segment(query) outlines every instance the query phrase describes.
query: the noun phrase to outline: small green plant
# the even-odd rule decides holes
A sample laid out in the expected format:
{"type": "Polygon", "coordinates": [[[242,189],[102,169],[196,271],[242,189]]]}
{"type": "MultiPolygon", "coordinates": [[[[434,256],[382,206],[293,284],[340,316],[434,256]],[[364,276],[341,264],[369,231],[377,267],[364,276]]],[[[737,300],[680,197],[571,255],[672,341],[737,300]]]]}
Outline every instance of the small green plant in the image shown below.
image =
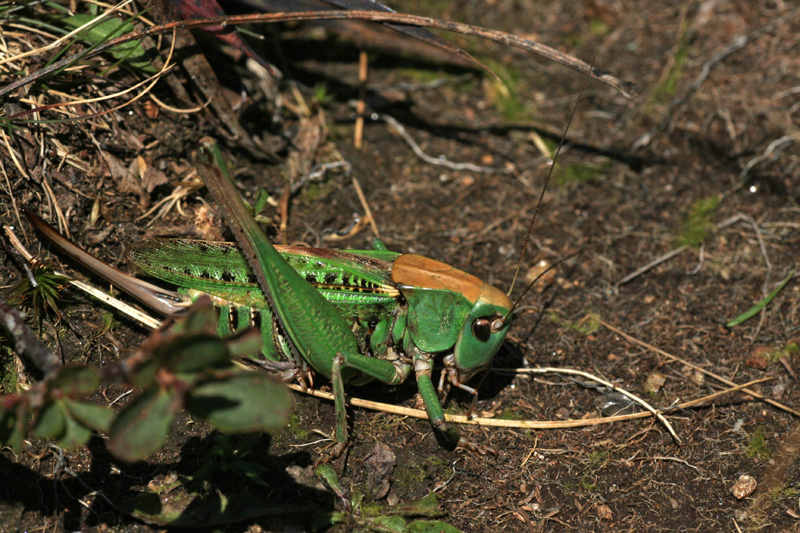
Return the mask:
{"type": "Polygon", "coordinates": [[[293,413],[289,418],[286,429],[299,440],[306,440],[310,436],[310,432],[308,430],[304,429],[301,423],[297,414],[293,413]]]}
{"type": "Polygon", "coordinates": [[[600,327],[600,322],[598,317],[594,313],[589,313],[581,320],[577,322],[571,322],[561,317],[558,311],[554,310],[548,310],[548,318],[554,323],[564,328],[573,330],[583,335],[589,335],[595,333],[600,327]]]}
{"type": "Polygon", "coordinates": [[[769,491],[770,498],[773,502],[777,502],[782,500],[793,499],[800,495],[800,489],[794,488],[786,484],[782,484],[774,487],[769,491]]]}
{"type": "MultiPolygon", "coordinates": [[[[0,394],[16,394],[18,387],[18,379],[16,367],[16,359],[12,352],[4,346],[0,345],[0,390],[0,394]]],[[[0,333],[0,344],[6,340],[0,333]]]]}
{"type": "Polygon", "coordinates": [[[192,476],[193,481],[203,481],[209,479],[216,474],[226,474],[231,473],[253,483],[265,487],[269,486],[261,477],[268,471],[264,467],[254,462],[243,459],[248,455],[252,448],[260,439],[261,433],[251,433],[243,436],[238,440],[235,446],[227,435],[219,434],[214,436],[214,446],[199,469],[192,476]]]}
{"type": "Polygon", "coordinates": [[[487,98],[500,113],[506,122],[518,122],[533,119],[533,109],[522,95],[520,89],[520,83],[523,78],[523,73],[506,65],[487,59],[487,65],[500,79],[502,83],[494,79],[490,80],[488,85],[487,98]]]}
{"type": "Polygon", "coordinates": [[[554,172],[553,179],[554,183],[558,186],[563,186],[572,183],[580,183],[599,178],[607,172],[610,166],[610,160],[596,165],[579,162],[571,165],[562,166],[554,172]]]}
{"type": "Polygon", "coordinates": [[[608,461],[609,453],[607,450],[596,450],[589,453],[584,471],[580,481],[580,486],[583,491],[588,492],[592,492],[598,485],[597,472],[603,468],[608,461]]]}
{"type": "Polygon", "coordinates": [[[439,507],[437,494],[431,492],[425,497],[417,501],[396,506],[377,503],[368,504],[363,501],[363,495],[356,493],[349,495],[340,483],[337,475],[330,465],[325,464],[318,467],[316,471],[317,476],[339,497],[343,510],[332,514],[330,518],[330,524],[347,524],[353,529],[360,531],[378,531],[456,533],[460,530],[441,520],[411,519],[415,517],[434,518],[442,516],[444,513],[439,507]]]}
{"type": "Polygon", "coordinates": [[[750,458],[757,458],[763,460],[768,460],[771,456],[771,448],[766,437],[764,428],[760,427],[757,427],[750,436],[749,440],[746,447],[746,456],[750,458]]]}
{"type": "Polygon", "coordinates": [[[47,265],[35,260],[30,263],[27,277],[12,288],[8,298],[9,303],[13,306],[22,307],[29,307],[34,318],[38,320],[48,312],[53,312],[60,320],[61,316],[58,306],[61,291],[67,286],[67,278],[56,274],[47,265]]]}
{"type": "Polygon", "coordinates": [[[315,102],[320,105],[324,105],[328,103],[333,100],[333,95],[328,91],[327,84],[324,82],[316,83],[313,89],[313,97],[315,102]]]}
{"type": "Polygon", "coordinates": [[[770,363],[776,362],[783,357],[789,356],[796,355],[800,354],[800,344],[795,341],[791,341],[784,346],[774,350],[768,351],[767,357],[770,363]]]}
{"type": "MultiPolygon", "coordinates": [[[[651,94],[651,101],[656,102],[666,102],[676,94],[678,83],[682,77],[691,48],[691,44],[690,40],[685,38],[687,33],[684,33],[684,37],[676,48],[671,66],[666,74],[658,85],[653,90],[651,94]]],[[[688,31],[688,28],[684,28],[684,32],[688,31]]]]}
{"type": "Polygon", "coordinates": [[[607,35],[611,31],[611,27],[603,19],[595,17],[590,22],[590,33],[594,36],[601,37],[607,35]]]}
{"type": "Polygon", "coordinates": [[[681,224],[680,233],[677,239],[677,246],[683,246],[698,247],[707,239],[712,232],[714,228],[712,221],[712,217],[718,206],[721,199],[718,195],[705,198],[702,198],[694,202],[690,207],[681,224]]]}
{"type": "Polygon", "coordinates": [[[604,466],[607,461],[610,453],[606,450],[597,450],[590,453],[588,457],[589,461],[588,468],[594,471],[604,466]]]}
{"type": "Polygon", "coordinates": [[[585,492],[592,492],[596,488],[597,484],[597,478],[592,474],[586,474],[581,477],[580,484],[581,489],[585,492]]]}
{"type": "Polygon", "coordinates": [[[395,74],[402,79],[421,84],[439,81],[447,75],[443,72],[441,70],[428,68],[399,68],[395,69],[395,74]]]}
{"type": "Polygon", "coordinates": [[[520,420],[524,418],[524,415],[516,411],[515,411],[513,407],[505,407],[501,413],[498,416],[499,419],[508,420],[520,420]]]}

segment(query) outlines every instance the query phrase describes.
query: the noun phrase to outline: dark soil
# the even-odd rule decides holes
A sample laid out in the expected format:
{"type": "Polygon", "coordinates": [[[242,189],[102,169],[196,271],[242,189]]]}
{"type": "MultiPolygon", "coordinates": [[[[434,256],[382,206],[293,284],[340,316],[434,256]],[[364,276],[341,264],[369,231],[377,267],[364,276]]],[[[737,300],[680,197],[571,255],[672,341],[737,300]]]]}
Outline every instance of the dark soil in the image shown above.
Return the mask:
{"type": "MultiPolygon", "coordinates": [[[[508,429],[462,426],[462,434],[497,451],[496,456],[442,448],[426,421],[355,408],[350,414],[353,443],[341,477],[344,488],[382,503],[411,502],[436,489],[445,521],[465,531],[737,531],[800,531],[800,420],[779,406],[800,410],[800,285],[792,280],[761,312],[734,328],[725,323],[752,307],[800,267],[800,118],[800,11],[785,2],[628,2],[403,2],[397,9],[505,30],[559,48],[639,86],[635,101],[591,80],[583,94],[534,227],[521,276],[574,254],[536,285],[521,301],[508,342],[495,359],[494,368],[560,367],[584,370],[663,408],[730,388],[698,368],[739,384],[770,377],[752,388],[779,407],[737,391],[667,415],[681,442],[652,417],[570,429],[508,429]],[[744,473],[758,481],[754,492],[738,500],[731,490],[744,473]],[[683,251],[621,284],[625,277],[682,245],[683,251]],[[380,470],[369,456],[388,447],[392,469],[380,470]],[[663,386],[645,385],[661,375],[663,386]]],[[[223,238],[205,190],[193,190],[157,220],[145,213],[192,177],[191,152],[204,134],[221,140],[246,198],[260,185],[280,199],[287,181],[342,155],[361,185],[383,240],[391,250],[421,254],[459,267],[507,291],[549,167],[538,145],[555,149],[584,81],[581,75],[532,55],[460,36],[447,36],[485,62],[508,82],[502,89],[486,74],[409,55],[370,51],[367,112],[395,117],[428,155],[509,171],[483,174],[423,162],[384,120],[366,120],[363,149],[353,148],[354,110],[347,102],[358,97],[358,48],[324,30],[292,27],[271,33],[262,52],[283,71],[287,80],[275,87],[245,67],[245,58],[204,35],[197,36],[229,99],[237,108],[244,131],[278,150],[275,162],[253,154],[209,113],[172,113],[146,98],[110,114],[59,124],[31,124],[4,138],[0,222],[20,228],[32,250],[40,250],[38,239],[16,212],[26,206],[52,221],[60,209],[76,242],[125,270],[124,251],[131,243],[153,235],[223,238]],[[324,81],[327,96],[319,107],[312,87],[324,81]]],[[[67,452],[32,437],[18,456],[6,449],[0,453],[0,521],[3,531],[42,530],[153,531],[114,507],[133,492],[194,471],[213,445],[212,429],[183,416],[173,427],[166,448],[147,461],[129,466],[112,459],[98,435],[86,448],[67,452]]],[[[334,497],[315,482],[310,467],[328,444],[313,431],[332,432],[334,407],[323,400],[297,395],[291,427],[263,438],[249,457],[268,468],[271,488],[252,487],[280,503],[334,505],[334,497]]],[[[493,371],[479,389],[478,411],[509,419],[554,420],[599,418],[611,391],[581,378],[556,373],[511,376],[493,371]]],[[[103,332],[104,307],[70,289],[59,304],[64,320],[44,319],[40,336],[65,360],[101,364],[131,354],[148,332],[119,314],[116,328],[103,332]]],[[[331,247],[370,248],[370,227],[334,244],[324,236],[348,228],[354,212],[365,214],[349,176],[335,169],[291,196],[285,233],[272,229],[277,239],[331,247]]],[[[117,91],[100,76],[96,88],[66,72],[7,100],[6,114],[65,99],[50,90],[90,97],[117,91]]],[[[414,407],[416,389],[411,382],[395,388],[377,384],[348,390],[354,396],[414,407]]],[[[309,527],[300,517],[282,521],[256,517],[232,530],[255,531],[309,527]]],[[[22,385],[38,375],[3,350],[4,372],[17,376],[22,385]]],[[[2,251],[2,286],[9,289],[25,276],[2,251]]],[[[161,81],[152,93],[175,108],[192,108],[161,81]]],[[[470,395],[453,393],[445,406],[452,412],[466,412],[470,395]]],[[[112,107],[104,101],[69,109],[86,117],[112,107]]],[[[84,279],[82,270],[42,251],[38,256],[84,279]]],[[[110,402],[126,390],[104,390],[95,399],[110,402]]],[[[268,206],[265,214],[279,225],[280,210],[268,206]]],[[[119,71],[111,77],[129,85],[135,78],[119,71]]],[[[16,67],[34,71],[43,64],[21,62],[16,67]]],[[[50,110],[32,118],[65,118],[50,110]]],[[[174,83],[190,84],[179,67],[174,83]]],[[[245,481],[220,480],[217,486],[240,485],[245,481]]],[[[20,75],[6,69],[3,84],[20,75]]],[[[333,530],[359,526],[356,520],[333,530]]]]}

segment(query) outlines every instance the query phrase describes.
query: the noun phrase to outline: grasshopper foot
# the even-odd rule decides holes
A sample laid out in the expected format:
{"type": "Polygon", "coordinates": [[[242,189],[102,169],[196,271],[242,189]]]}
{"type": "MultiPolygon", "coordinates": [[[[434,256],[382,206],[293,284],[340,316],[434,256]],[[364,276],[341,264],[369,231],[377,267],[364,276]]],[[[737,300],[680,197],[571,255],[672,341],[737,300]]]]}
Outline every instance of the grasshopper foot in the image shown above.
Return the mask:
{"type": "Polygon", "coordinates": [[[334,464],[338,472],[343,472],[347,457],[347,453],[351,445],[350,441],[333,444],[333,446],[321,452],[315,463],[315,467],[334,464]]]}
{"type": "Polygon", "coordinates": [[[459,448],[463,448],[482,456],[490,454],[496,457],[498,456],[498,452],[493,448],[489,446],[476,443],[462,436],[459,439],[457,446],[459,448]]]}
{"type": "Polygon", "coordinates": [[[497,456],[498,452],[491,447],[476,443],[461,435],[458,429],[448,426],[443,420],[438,423],[434,423],[435,431],[438,440],[444,445],[450,449],[462,448],[478,454],[482,456],[489,454],[497,456]]]}

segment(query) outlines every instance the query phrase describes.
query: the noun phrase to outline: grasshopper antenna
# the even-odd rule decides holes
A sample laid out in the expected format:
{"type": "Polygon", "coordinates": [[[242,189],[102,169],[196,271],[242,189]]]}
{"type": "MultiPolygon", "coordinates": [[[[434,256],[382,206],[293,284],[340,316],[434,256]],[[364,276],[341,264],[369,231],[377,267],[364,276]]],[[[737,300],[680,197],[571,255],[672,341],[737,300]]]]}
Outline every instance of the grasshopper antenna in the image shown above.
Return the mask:
{"type": "MultiPolygon", "coordinates": [[[[567,134],[576,112],[579,103],[588,83],[589,75],[587,74],[577,100],[573,108],[554,156],[551,162],[549,171],[542,189],[534,212],[533,217],[524,240],[523,247],[515,272],[512,282],[507,294],[510,297],[519,274],[527,249],[535,222],[550,180],[552,176],[556,163],[566,139],[567,134]]],[[[594,71],[594,58],[590,65],[589,73],[594,71]]],[[[564,261],[562,259],[549,268],[552,268],[564,261]]],[[[523,293],[523,296],[532,287],[529,286],[523,293]]],[[[534,281],[538,280],[544,273],[541,273],[534,281]]],[[[514,306],[515,307],[519,301],[518,299],[514,306]]],[[[566,259],[573,256],[568,256],[566,259]]]]}
{"type": "Polygon", "coordinates": [[[502,319],[504,323],[509,320],[514,310],[517,306],[527,294],[532,287],[546,274],[564,262],[583,253],[584,249],[582,249],[560,259],[539,274],[531,281],[506,314],[502,319]]]}

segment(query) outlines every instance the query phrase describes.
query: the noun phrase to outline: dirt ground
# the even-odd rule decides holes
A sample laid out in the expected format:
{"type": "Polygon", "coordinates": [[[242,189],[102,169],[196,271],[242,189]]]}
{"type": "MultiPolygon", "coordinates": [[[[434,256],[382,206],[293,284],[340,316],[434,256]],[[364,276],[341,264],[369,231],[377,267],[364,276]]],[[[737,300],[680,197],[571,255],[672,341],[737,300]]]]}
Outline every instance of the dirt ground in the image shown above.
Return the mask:
{"type": "MultiPolygon", "coordinates": [[[[533,39],[574,55],[639,87],[634,100],[592,80],[584,92],[542,204],[522,268],[522,278],[575,253],[534,287],[519,304],[508,341],[494,361],[495,369],[554,367],[586,371],[664,408],[766,377],[751,388],[762,400],[737,390],[666,415],[680,442],[660,422],[645,418],[575,428],[525,429],[461,426],[462,434],[497,451],[487,455],[441,447],[426,421],[356,408],[351,411],[353,444],[340,479],[345,489],[390,508],[436,491],[445,522],[465,531],[800,531],[800,349],[800,285],[793,279],[755,316],[732,328],[725,324],[771,294],[800,264],[800,55],[800,11],[790,2],[713,1],[652,3],[643,1],[493,2],[391,2],[400,11],[477,24],[533,39]]],[[[28,124],[4,136],[0,223],[20,227],[33,251],[40,241],[16,212],[24,206],[53,221],[60,210],[75,240],[97,255],[126,270],[125,249],[133,242],[155,235],[221,238],[206,193],[192,181],[191,152],[204,134],[220,139],[246,197],[262,186],[281,199],[288,178],[296,180],[317,164],[347,161],[353,170],[333,169],[292,195],[285,218],[275,206],[264,211],[286,241],[345,248],[369,248],[373,235],[370,227],[336,243],[324,239],[365,214],[350,177],[357,177],[382,238],[390,250],[421,254],[461,268],[507,291],[549,167],[543,154],[554,150],[584,83],[583,75],[530,54],[456,34],[447,38],[479,57],[507,82],[502,87],[484,73],[413,54],[370,47],[363,149],[353,146],[359,48],[330,28],[291,26],[269,30],[256,48],[285,74],[276,85],[237,52],[206,35],[197,36],[244,131],[259,141],[250,150],[209,112],[174,113],[147,96],[123,109],[73,122],[28,124]],[[384,116],[397,120],[425,154],[437,160],[497,169],[453,168],[421,160],[384,116]],[[161,213],[158,207],[182,186],[179,205],[161,213]],[[255,153],[266,147],[278,154],[274,161],[255,153]]],[[[195,471],[213,445],[213,429],[183,417],[174,425],[166,448],[147,461],[129,465],[113,460],[98,435],[87,448],[67,452],[32,437],[21,454],[0,451],[0,520],[2,531],[149,531],[158,529],[118,511],[117,504],[134,492],[195,471]]],[[[270,488],[251,487],[278,505],[303,503],[331,509],[339,503],[309,473],[333,426],[333,404],[297,394],[291,426],[262,439],[247,458],[267,468],[270,488]]],[[[621,398],[586,378],[557,373],[512,375],[495,371],[480,385],[477,412],[511,420],[555,421],[602,418],[621,398]]],[[[148,332],[119,314],[112,329],[103,326],[108,309],[70,289],[60,303],[64,321],[44,320],[41,338],[65,360],[102,364],[131,353],[148,332]]],[[[105,73],[93,62],[94,82],[69,71],[6,97],[6,117],[21,109],[118,91],[136,80],[123,69],[105,73]]],[[[378,384],[347,390],[353,396],[414,407],[416,388],[411,381],[396,388],[378,384]]],[[[309,522],[293,518],[254,518],[231,527],[232,531],[304,530],[309,522]]],[[[192,86],[178,67],[173,85],[161,80],[150,93],[172,108],[192,108],[176,93],[174,85],[192,86]]],[[[4,20],[6,54],[45,43],[4,20]]],[[[9,289],[24,276],[1,250],[0,283],[9,289]]],[[[87,117],[121,103],[126,97],[67,108],[70,114],[87,117]]],[[[3,363],[23,384],[35,378],[3,348],[3,363]]],[[[84,280],[87,274],[54,253],[39,256],[84,280]]],[[[453,392],[446,405],[448,412],[465,413],[470,395],[453,392]]],[[[50,52],[13,64],[30,72],[42,67],[50,52]]],[[[66,118],[51,109],[18,120],[66,118]]],[[[2,84],[18,79],[19,71],[3,66],[2,84]]],[[[361,527],[355,517],[334,531],[361,527]]],[[[102,391],[111,400],[122,391],[102,391]]],[[[176,50],[189,57],[196,47],[176,50]]],[[[389,32],[377,38],[400,41],[389,32]]]]}

